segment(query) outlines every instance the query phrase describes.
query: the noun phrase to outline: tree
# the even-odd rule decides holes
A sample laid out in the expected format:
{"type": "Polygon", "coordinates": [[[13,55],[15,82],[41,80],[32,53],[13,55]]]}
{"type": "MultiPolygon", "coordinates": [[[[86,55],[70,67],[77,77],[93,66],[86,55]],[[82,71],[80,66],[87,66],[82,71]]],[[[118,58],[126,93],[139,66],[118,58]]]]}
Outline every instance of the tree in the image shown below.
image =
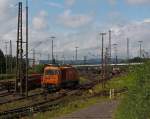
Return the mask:
{"type": "Polygon", "coordinates": [[[34,74],[35,73],[43,74],[44,70],[44,67],[46,67],[42,64],[38,64],[40,65],[36,65],[34,68],[34,72],[35,70],[34,74]]]}
{"type": "Polygon", "coordinates": [[[5,61],[5,57],[1,49],[0,50],[0,74],[2,74],[6,72],[6,66],[5,61]]]}

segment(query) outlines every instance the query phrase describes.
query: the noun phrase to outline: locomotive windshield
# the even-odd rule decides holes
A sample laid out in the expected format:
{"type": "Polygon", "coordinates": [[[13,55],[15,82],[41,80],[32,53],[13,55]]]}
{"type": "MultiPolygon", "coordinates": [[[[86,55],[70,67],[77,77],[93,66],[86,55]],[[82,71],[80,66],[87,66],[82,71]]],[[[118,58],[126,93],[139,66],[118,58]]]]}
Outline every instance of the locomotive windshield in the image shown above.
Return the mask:
{"type": "Polygon", "coordinates": [[[55,75],[60,74],[60,71],[56,70],[46,70],[45,73],[45,75],[55,75]]]}

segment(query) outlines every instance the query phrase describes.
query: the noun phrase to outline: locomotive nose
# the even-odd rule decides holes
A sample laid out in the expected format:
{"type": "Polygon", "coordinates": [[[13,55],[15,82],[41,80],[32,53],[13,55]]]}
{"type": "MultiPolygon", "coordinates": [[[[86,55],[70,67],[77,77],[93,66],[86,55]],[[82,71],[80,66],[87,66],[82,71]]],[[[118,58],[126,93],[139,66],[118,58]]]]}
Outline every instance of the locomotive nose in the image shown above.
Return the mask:
{"type": "Polygon", "coordinates": [[[57,76],[45,76],[45,79],[48,80],[56,80],[57,78],[57,76]]]}

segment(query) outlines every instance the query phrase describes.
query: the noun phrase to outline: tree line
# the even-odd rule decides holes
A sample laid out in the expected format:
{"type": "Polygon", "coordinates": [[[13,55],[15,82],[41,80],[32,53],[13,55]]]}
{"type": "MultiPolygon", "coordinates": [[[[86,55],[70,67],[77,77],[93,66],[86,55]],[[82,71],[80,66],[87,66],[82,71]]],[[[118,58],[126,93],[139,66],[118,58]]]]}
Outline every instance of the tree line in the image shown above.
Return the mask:
{"type": "Polygon", "coordinates": [[[3,51],[0,49],[0,74],[2,74],[9,73],[7,74],[15,73],[15,69],[16,65],[15,60],[16,62],[16,57],[13,57],[9,55],[4,55],[3,51]]]}

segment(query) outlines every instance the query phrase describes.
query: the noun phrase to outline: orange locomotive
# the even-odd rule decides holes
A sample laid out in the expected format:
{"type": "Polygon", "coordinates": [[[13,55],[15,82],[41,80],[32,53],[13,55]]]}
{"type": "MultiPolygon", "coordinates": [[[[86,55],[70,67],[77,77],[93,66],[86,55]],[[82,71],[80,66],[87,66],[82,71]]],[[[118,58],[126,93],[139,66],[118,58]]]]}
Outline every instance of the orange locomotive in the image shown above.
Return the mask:
{"type": "Polygon", "coordinates": [[[75,86],[78,84],[79,80],[77,70],[71,66],[68,65],[64,66],[63,66],[47,65],[44,69],[44,73],[42,81],[42,85],[43,87],[48,89],[50,91],[52,90],[66,87],[75,86]]]}

